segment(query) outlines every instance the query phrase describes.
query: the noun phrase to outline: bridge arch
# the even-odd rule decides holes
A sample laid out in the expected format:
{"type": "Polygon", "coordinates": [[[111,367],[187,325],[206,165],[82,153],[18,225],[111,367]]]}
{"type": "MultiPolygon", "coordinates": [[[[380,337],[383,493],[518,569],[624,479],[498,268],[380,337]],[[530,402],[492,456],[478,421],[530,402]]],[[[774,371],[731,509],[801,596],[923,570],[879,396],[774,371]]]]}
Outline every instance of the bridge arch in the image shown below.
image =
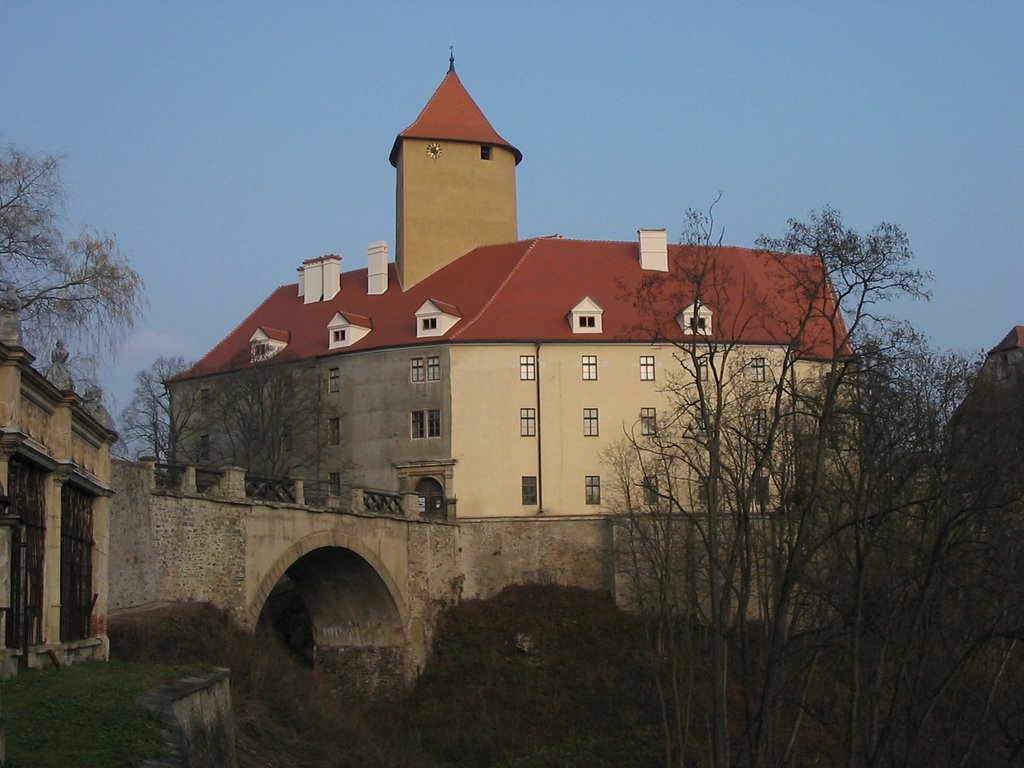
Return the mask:
{"type": "Polygon", "coordinates": [[[293,543],[281,553],[260,579],[252,599],[246,611],[246,623],[251,627],[255,627],[263,607],[275,586],[289,568],[306,555],[318,550],[328,548],[338,548],[352,552],[368,564],[374,573],[381,581],[391,599],[403,627],[407,626],[409,615],[408,607],[396,582],[389,570],[375,553],[368,549],[359,541],[343,533],[335,531],[328,531],[311,534],[293,543]]]}

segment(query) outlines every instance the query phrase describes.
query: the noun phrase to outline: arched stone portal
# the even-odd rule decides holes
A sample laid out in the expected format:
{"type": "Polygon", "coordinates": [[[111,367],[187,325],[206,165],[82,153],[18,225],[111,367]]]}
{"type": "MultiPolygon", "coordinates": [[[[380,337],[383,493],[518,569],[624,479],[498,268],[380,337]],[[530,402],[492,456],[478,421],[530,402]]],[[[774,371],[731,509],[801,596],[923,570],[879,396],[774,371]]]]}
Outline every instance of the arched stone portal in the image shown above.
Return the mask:
{"type": "MultiPolygon", "coordinates": [[[[334,681],[338,692],[388,696],[403,690],[409,675],[407,665],[408,648],[403,611],[385,573],[353,549],[333,543],[306,549],[311,542],[305,542],[306,546],[298,545],[301,552],[288,552],[266,576],[257,596],[260,619],[256,625],[274,623],[271,614],[279,615],[283,606],[296,617],[304,607],[309,622],[308,641],[313,664],[334,681]],[[276,573],[274,583],[266,584],[276,573]]],[[[287,639],[295,651],[306,653],[298,639],[304,629],[299,625],[287,639]]]]}
{"type": "Polygon", "coordinates": [[[442,519],[446,517],[444,488],[438,480],[432,477],[423,477],[416,484],[415,491],[419,497],[419,510],[421,515],[429,518],[442,519]]]}

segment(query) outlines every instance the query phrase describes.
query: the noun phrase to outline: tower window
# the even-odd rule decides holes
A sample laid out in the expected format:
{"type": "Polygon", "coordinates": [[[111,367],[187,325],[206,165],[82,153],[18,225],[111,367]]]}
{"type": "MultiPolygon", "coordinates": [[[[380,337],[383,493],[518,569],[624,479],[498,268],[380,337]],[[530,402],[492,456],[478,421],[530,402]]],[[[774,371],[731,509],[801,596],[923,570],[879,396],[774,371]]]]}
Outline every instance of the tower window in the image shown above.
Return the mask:
{"type": "Polygon", "coordinates": [[[482,160],[492,160],[492,147],[489,145],[481,145],[480,150],[480,156],[482,160]]]}

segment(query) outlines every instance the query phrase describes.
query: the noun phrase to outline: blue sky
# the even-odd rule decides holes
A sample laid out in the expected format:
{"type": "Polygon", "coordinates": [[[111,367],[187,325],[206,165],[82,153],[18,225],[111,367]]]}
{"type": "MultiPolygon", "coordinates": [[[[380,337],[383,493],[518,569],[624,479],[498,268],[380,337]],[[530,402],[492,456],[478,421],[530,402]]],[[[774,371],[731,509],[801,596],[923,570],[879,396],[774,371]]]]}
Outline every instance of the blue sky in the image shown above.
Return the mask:
{"type": "Polygon", "coordinates": [[[921,268],[934,274],[931,303],[895,305],[892,313],[911,320],[939,346],[968,350],[991,347],[1024,316],[1019,299],[1024,270],[1024,2],[505,2],[70,2],[0,0],[5,62],[0,143],[63,156],[69,230],[83,223],[114,235],[147,284],[150,309],[104,377],[112,410],[119,411],[131,397],[132,375],[161,353],[197,359],[229,332],[276,286],[293,280],[301,260],[333,251],[343,256],[343,269],[364,266],[367,243],[394,239],[394,171],[386,160],[395,136],[414,119],[444,75],[452,42],[460,77],[499,133],[525,153],[518,175],[520,237],[553,234],[590,239],[632,240],[638,227],[667,227],[677,240],[687,207],[705,208],[722,192],[716,215],[729,244],[752,246],[759,233],[782,234],[788,219],[831,204],[859,229],[889,220],[908,231],[921,268]]]}

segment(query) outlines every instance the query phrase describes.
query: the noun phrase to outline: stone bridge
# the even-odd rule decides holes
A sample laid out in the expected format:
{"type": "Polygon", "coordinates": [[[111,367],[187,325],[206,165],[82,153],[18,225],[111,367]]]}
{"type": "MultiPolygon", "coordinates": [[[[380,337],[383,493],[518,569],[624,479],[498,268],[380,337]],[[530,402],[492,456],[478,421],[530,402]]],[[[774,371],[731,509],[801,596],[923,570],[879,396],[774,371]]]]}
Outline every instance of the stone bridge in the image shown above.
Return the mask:
{"type": "Polygon", "coordinates": [[[460,599],[461,583],[457,527],[453,523],[420,518],[415,497],[356,491],[350,511],[330,507],[329,500],[307,505],[302,483],[285,485],[247,481],[243,470],[229,468],[213,473],[197,473],[193,467],[174,472],[147,463],[114,465],[109,571],[111,612],[176,601],[206,601],[226,609],[244,626],[275,625],[285,628],[286,640],[337,679],[340,687],[387,695],[407,685],[425,662],[437,612],[460,599]]]}

